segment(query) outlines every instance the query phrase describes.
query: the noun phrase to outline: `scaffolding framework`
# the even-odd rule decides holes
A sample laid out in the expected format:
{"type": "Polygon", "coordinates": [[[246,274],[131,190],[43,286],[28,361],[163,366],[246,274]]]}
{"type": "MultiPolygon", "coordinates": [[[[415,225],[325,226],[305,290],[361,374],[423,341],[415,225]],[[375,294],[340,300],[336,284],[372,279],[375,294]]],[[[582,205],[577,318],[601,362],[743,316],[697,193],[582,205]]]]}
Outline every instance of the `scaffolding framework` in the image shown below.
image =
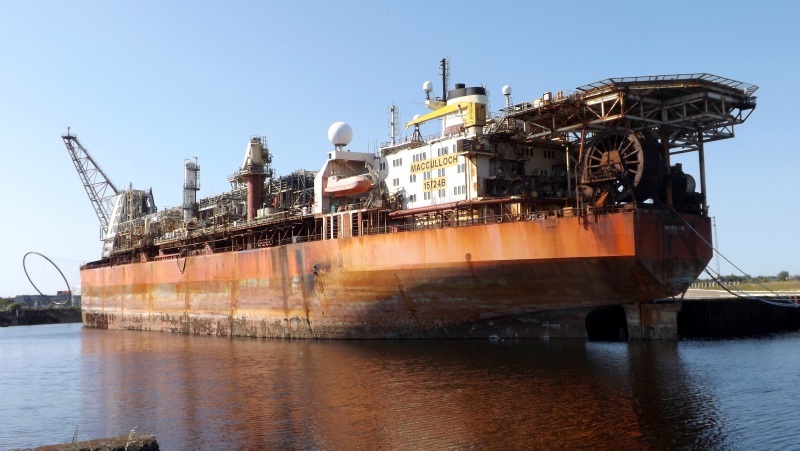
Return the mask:
{"type": "Polygon", "coordinates": [[[703,213],[707,213],[705,177],[704,143],[733,138],[735,126],[744,122],[756,107],[755,93],[757,86],[705,73],[612,78],[581,86],[571,93],[546,93],[539,99],[514,105],[505,109],[503,118],[489,129],[489,134],[508,137],[523,143],[559,142],[579,153],[583,150],[583,144],[599,133],[614,128],[624,128],[657,137],[663,146],[665,165],[669,168],[669,156],[690,152],[698,152],[703,213]]]}
{"type": "Polygon", "coordinates": [[[541,99],[514,105],[506,110],[506,117],[524,123],[523,135],[525,139],[564,139],[572,143],[578,143],[584,130],[590,134],[613,127],[624,126],[636,131],[654,130],[660,137],[665,131],[672,154],[697,150],[699,142],[707,142],[734,137],[734,126],[744,122],[757,104],[753,94],[758,88],[753,85],[703,73],[638,77],[613,78],[581,86],[573,94],[552,96],[548,93],[541,99]]]}
{"type": "Polygon", "coordinates": [[[103,236],[107,230],[114,202],[119,191],[93,159],[85,148],[81,145],[76,136],[68,133],[62,137],[91,203],[100,222],[103,236]]]}

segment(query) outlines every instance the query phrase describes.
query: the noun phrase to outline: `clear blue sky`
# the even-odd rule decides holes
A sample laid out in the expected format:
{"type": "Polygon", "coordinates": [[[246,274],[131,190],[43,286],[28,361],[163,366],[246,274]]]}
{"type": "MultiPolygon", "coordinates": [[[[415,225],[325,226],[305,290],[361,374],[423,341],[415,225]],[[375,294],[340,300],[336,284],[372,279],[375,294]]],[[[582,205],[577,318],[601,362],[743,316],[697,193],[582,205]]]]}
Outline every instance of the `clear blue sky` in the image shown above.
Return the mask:
{"type": "MultiPolygon", "coordinates": [[[[758,106],[750,119],[736,130],[736,138],[706,145],[710,213],[716,217],[720,250],[749,274],[800,273],[798,229],[797,183],[800,159],[793,134],[798,128],[800,41],[797,31],[800,2],[672,1],[379,2],[111,1],[32,1],[0,2],[0,188],[3,216],[0,222],[0,296],[34,293],[22,270],[22,255],[31,250],[48,255],[64,270],[71,284],[77,282],[79,263],[100,257],[99,225],[60,137],[70,127],[117,185],[152,188],[159,209],[180,204],[183,159],[198,156],[201,169],[201,197],[228,189],[226,177],[240,165],[247,139],[254,134],[267,135],[277,171],[284,175],[296,169],[318,170],[328,150],[327,127],[335,121],[347,121],[355,131],[351,150],[368,151],[388,137],[388,105],[397,104],[403,121],[423,112],[421,82],[437,79],[439,59],[451,56],[451,83],[485,84],[491,92],[492,111],[502,106],[501,86],[511,84],[515,101],[531,100],[546,91],[567,90],[608,77],[706,72],[758,85],[758,106]]],[[[34,281],[49,293],[64,288],[57,274],[39,260],[29,266],[34,281]]],[[[734,269],[722,262],[722,272],[729,275],[734,269]]]]}

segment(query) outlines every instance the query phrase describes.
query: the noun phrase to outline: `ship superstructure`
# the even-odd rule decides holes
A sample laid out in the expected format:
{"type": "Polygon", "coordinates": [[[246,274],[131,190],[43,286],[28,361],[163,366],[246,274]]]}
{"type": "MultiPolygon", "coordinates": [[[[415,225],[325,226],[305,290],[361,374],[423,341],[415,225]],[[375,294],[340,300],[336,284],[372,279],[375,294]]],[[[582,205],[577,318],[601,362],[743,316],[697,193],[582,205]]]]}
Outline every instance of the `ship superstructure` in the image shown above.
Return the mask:
{"type": "MultiPolygon", "coordinates": [[[[349,152],[352,130],[346,123],[334,123],[327,133],[333,147],[319,171],[297,171],[287,176],[274,176],[266,138],[254,137],[248,142],[242,166],[229,177],[232,191],[197,201],[199,163],[186,159],[182,206],[157,212],[151,190],[118,190],[104,230],[102,259],[82,267],[84,319],[88,325],[238,335],[312,337],[390,337],[468,335],[472,323],[543,310],[643,302],[684,292],[711,258],[709,221],[706,201],[704,143],[732,137],[734,126],[743,123],[755,107],[754,86],[707,74],[693,74],[610,79],[516,104],[511,101],[511,87],[502,87],[506,107],[496,114],[489,113],[486,87],[458,84],[435,99],[430,81],[422,86],[430,112],[407,122],[407,138],[393,138],[376,152],[349,152]],[[686,151],[698,153],[699,183],[670,158],[686,151]],[[441,120],[441,133],[423,137],[419,125],[441,120]]],[[[87,187],[87,157],[80,161],[77,138],[68,133],[63,138],[87,187]]],[[[87,188],[94,205],[102,205],[98,198],[87,188]]]]}

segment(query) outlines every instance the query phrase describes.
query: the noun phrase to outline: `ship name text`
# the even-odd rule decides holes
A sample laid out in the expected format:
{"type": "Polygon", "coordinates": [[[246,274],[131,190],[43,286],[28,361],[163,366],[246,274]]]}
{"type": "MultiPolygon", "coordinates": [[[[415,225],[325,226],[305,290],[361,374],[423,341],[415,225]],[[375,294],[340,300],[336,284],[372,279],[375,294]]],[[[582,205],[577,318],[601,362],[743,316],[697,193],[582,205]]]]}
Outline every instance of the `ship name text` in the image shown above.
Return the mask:
{"type": "Polygon", "coordinates": [[[458,162],[458,156],[454,154],[428,159],[423,161],[412,163],[410,173],[414,174],[418,173],[446,167],[455,166],[458,162]]]}

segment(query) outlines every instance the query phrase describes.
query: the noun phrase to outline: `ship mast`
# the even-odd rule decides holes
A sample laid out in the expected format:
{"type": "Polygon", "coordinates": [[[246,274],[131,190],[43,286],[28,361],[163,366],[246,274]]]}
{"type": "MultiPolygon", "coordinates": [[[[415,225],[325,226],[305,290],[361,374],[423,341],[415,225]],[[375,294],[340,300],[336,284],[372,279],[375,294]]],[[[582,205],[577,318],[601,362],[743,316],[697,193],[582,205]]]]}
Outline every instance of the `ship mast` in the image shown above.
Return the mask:
{"type": "Polygon", "coordinates": [[[441,74],[442,78],[442,101],[446,103],[447,99],[448,87],[450,74],[449,61],[449,57],[445,57],[440,62],[440,66],[442,70],[441,74]]]}
{"type": "Polygon", "coordinates": [[[396,105],[392,104],[389,108],[390,114],[390,133],[391,145],[393,146],[397,144],[397,139],[398,135],[397,131],[397,125],[399,122],[399,110],[396,105]]]}

